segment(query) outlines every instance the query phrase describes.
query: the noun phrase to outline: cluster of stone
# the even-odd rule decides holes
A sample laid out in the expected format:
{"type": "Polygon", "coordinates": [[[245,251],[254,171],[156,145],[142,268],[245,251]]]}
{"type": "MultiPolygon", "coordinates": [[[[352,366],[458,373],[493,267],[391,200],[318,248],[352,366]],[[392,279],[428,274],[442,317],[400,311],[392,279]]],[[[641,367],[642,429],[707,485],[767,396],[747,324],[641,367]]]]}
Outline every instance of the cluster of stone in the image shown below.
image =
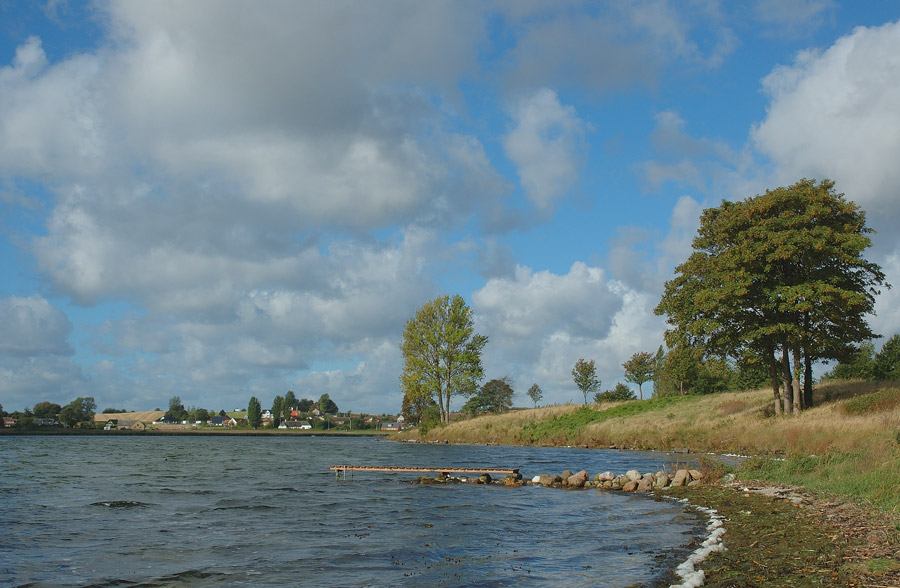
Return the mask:
{"type": "Polygon", "coordinates": [[[633,492],[646,492],[672,487],[696,485],[702,477],[702,473],[694,469],[679,469],[672,473],[661,471],[654,473],[641,473],[637,470],[630,470],[624,474],[618,475],[609,471],[597,474],[592,480],[587,471],[583,470],[576,473],[567,470],[559,475],[542,474],[534,477],[528,484],[549,487],[556,487],[572,489],[595,488],[633,492]]]}

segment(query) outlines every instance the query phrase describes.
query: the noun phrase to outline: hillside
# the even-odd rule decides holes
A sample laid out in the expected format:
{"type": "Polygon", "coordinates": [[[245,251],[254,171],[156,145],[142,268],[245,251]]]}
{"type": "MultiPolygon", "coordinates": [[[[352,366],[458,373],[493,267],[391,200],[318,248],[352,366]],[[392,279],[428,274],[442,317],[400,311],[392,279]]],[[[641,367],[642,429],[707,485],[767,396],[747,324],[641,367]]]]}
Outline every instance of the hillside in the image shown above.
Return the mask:
{"type": "MultiPolygon", "coordinates": [[[[418,440],[521,445],[544,445],[661,450],[689,449],[694,452],[732,453],[763,457],[749,460],[739,470],[740,476],[788,483],[868,501],[886,511],[900,513],[900,500],[895,489],[900,486],[900,387],[872,382],[828,383],[816,387],[815,407],[795,417],[778,418],[771,416],[771,391],[761,390],[703,396],[677,397],[587,406],[568,405],[517,411],[456,422],[433,430],[418,440]]],[[[413,432],[403,434],[410,439],[417,435],[413,432]]]]}

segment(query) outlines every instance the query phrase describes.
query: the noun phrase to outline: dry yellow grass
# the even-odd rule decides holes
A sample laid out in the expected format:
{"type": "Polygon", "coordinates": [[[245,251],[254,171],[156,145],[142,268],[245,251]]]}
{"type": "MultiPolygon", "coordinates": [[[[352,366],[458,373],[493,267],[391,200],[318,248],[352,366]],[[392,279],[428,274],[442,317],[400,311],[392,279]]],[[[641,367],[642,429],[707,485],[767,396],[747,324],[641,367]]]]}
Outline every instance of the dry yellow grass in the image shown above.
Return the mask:
{"type": "MultiPolygon", "coordinates": [[[[883,383],[824,383],[816,388],[816,406],[799,415],[777,418],[766,414],[773,401],[771,391],[760,390],[696,397],[668,406],[634,415],[611,418],[589,423],[566,432],[566,444],[594,447],[623,446],[628,448],[669,450],[686,447],[696,451],[750,454],[824,454],[828,452],[841,452],[893,440],[900,430],[900,408],[876,414],[847,415],[840,408],[848,399],[886,388],[883,383]]],[[[521,444],[522,432],[527,426],[580,410],[580,405],[562,405],[479,417],[432,429],[422,440],[464,443],[521,444]]],[[[592,405],[595,410],[601,411],[622,403],[592,405]]],[[[537,443],[552,444],[559,439],[549,438],[537,443]]]]}

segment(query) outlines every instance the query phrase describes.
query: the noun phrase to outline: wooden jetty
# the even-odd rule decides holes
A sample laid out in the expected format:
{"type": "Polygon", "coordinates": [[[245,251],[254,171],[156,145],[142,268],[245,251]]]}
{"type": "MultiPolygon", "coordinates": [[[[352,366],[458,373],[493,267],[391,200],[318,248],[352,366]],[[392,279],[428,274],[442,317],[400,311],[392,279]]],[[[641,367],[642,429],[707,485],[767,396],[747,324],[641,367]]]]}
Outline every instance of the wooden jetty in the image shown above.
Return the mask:
{"type": "Polygon", "coordinates": [[[336,478],[339,478],[341,473],[346,480],[346,473],[356,471],[379,472],[414,472],[423,473],[438,472],[446,476],[453,474],[496,474],[513,475],[518,474],[518,468],[475,468],[453,467],[426,467],[404,466],[369,466],[347,465],[336,465],[329,468],[336,473],[336,478]]]}

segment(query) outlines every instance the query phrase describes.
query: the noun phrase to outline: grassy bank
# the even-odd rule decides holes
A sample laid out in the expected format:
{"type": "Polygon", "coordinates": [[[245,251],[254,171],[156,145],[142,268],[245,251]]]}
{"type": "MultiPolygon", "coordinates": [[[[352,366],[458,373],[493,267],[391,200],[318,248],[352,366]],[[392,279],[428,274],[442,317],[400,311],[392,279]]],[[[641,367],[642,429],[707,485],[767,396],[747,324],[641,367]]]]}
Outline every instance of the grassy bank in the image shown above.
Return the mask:
{"type": "MultiPolygon", "coordinates": [[[[560,445],[667,450],[686,448],[698,452],[735,453],[760,457],[746,461],[737,473],[742,478],[793,484],[866,502],[888,513],[900,514],[900,440],[900,387],[865,383],[826,383],[815,390],[815,407],[797,416],[778,418],[771,415],[771,392],[762,390],[694,397],[668,398],[587,406],[567,405],[519,411],[461,421],[431,430],[420,440],[513,445],[560,445]]],[[[402,435],[415,437],[415,432],[402,435]]]]}

